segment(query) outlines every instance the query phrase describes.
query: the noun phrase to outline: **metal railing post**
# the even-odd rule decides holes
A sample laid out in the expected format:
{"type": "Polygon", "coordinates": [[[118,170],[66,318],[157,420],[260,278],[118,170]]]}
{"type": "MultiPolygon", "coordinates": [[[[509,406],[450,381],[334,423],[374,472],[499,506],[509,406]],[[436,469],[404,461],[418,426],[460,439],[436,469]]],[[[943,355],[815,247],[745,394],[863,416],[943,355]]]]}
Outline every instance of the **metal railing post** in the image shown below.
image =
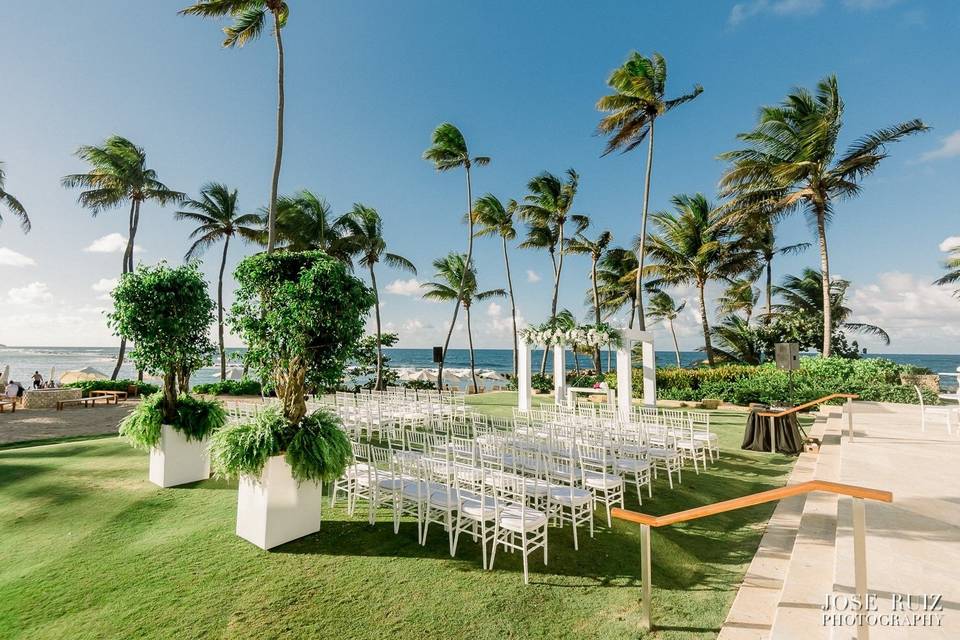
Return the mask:
{"type": "Polygon", "coordinates": [[[641,545],[641,595],[642,599],[641,606],[641,625],[645,631],[651,630],[651,534],[651,529],[649,525],[641,525],[640,531],[641,545]]]}
{"type": "MultiPolygon", "coordinates": [[[[865,504],[863,499],[854,497],[852,501],[855,588],[856,593],[860,600],[862,613],[866,613],[867,599],[867,577],[865,531],[865,504]]],[[[857,640],[869,640],[869,628],[865,623],[865,616],[860,616],[857,632],[857,640]]]]}
{"type": "Polygon", "coordinates": [[[853,398],[847,398],[846,403],[847,422],[848,428],[848,435],[850,442],[854,442],[853,415],[853,398]]]}

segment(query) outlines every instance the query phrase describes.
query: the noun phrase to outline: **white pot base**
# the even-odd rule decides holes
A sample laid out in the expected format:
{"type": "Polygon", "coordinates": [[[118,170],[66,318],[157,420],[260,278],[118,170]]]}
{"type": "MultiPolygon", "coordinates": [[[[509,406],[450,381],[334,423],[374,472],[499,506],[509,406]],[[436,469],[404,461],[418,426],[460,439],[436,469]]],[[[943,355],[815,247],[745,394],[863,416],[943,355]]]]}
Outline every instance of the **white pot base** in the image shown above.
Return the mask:
{"type": "Polygon", "coordinates": [[[238,503],[236,535],[265,550],[319,531],[321,519],[322,484],[313,482],[305,482],[298,485],[292,476],[290,467],[282,455],[269,458],[259,479],[247,475],[241,476],[238,489],[238,503]]]}
{"type": "Polygon", "coordinates": [[[210,465],[207,450],[207,439],[188,441],[185,436],[169,425],[162,425],[161,438],[160,443],[150,451],[149,476],[150,482],[165,488],[205,480],[210,477],[210,465]]]}

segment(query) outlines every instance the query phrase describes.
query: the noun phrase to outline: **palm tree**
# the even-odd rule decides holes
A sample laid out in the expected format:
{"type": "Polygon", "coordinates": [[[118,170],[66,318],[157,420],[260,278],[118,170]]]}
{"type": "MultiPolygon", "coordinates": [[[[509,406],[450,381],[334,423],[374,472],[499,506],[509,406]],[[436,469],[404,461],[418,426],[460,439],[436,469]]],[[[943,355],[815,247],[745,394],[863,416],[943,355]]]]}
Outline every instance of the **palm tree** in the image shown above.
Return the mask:
{"type": "MultiPolygon", "coordinates": [[[[466,267],[461,272],[462,277],[466,278],[472,266],[474,231],[474,220],[471,214],[473,206],[471,170],[473,166],[484,166],[490,163],[490,158],[486,156],[471,157],[464,136],[457,127],[450,123],[442,123],[433,132],[430,147],[422,154],[425,160],[432,162],[437,172],[444,172],[463,167],[466,179],[467,207],[465,214],[468,224],[468,243],[466,255],[466,267]]],[[[465,280],[458,285],[459,295],[455,296],[454,312],[441,354],[441,359],[438,365],[438,388],[442,386],[442,376],[445,359],[449,344],[456,322],[466,281],[465,280]]]]}
{"type": "MultiPolygon", "coordinates": [[[[589,239],[581,229],[567,244],[566,251],[570,253],[590,255],[591,261],[591,285],[593,296],[593,306],[596,326],[601,324],[601,307],[598,280],[598,264],[606,252],[613,239],[612,233],[607,230],[601,231],[595,239],[589,239]]],[[[594,351],[593,357],[596,372],[601,374],[601,356],[599,346],[594,351]]]]}
{"type": "MultiPolygon", "coordinates": [[[[781,285],[774,287],[774,293],[783,301],[773,306],[775,313],[786,315],[799,315],[809,317],[824,317],[821,292],[823,288],[822,274],[814,269],[807,268],[803,270],[800,276],[789,275],[784,278],[781,285]]],[[[845,303],[850,281],[834,278],[829,284],[830,300],[830,312],[831,324],[829,328],[830,336],[837,329],[874,336],[889,346],[890,338],[886,331],[877,326],[865,323],[848,322],[848,318],[852,315],[852,311],[845,303]]]]}
{"type": "Polygon", "coordinates": [[[737,315],[728,315],[717,325],[711,328],[711,333],[715,341],[714,351],[726,360],[742,364],[757,365],[763,361],[763,345],[756,330],[743,318],[737,315]]]}
{"type": "Polygon", "coordinates": [[[473,211],[474,222],[481,226],[474,235],[478,236],[498,235],[501,240],[510,302],[513,340],[513,373],[516,380],[518,366],[518,333],[516,317],[516,309],[507,242],[516,239],[516,230],[513,223],[513,215],[518,205],[515,200],[510,200],[505,207],[496,196],[488,193],[476,200],[473,211]]]}
{"type": "Polygon", "coordinates": [[[227,48],[242,47],[248,42],[259,38],[267,21],[267,13],[271,14],[273,21],[273,31],[278,55],[278,71],[277,78],[278,96],[276,126],[276,145],[267,220],[267,252],[273,252],[276,242],[276,229],[278,190],[283,148],[285,99],[284,90],[284,52],[281,31],[286,25],[289,14],[288,4],[283,0],[201,0],[177,13],[181,15],[193,15],[208,18],[217,18],[228,16],[233,19],[233,23],[223,29],[225,36],[222,46],[227,48]]]}
{"type": "MultiPolygon", "coordinates": [[[[960,280],[960,245],[955,245],[949,249],[949,255],[945,262],[945,266],[947,273],[932,283],[936,285],[941,285],[953,284],[960,280]]],[[[960,297],[960,289],[954,291],[954,296],[960,297]]]]}
{"type": "MultiPolygon", "coordinates": [[[[0,162],[0,205],[4,206],[14,215],[19,218],[22,230],[26,233],[30,231],[31,227],[31,223],[26,210],[17,198],[5,190],[5,175],[3,167],[4,162],[0,162]]],[[[0,224],[4,220],[0,215],[0,224]]]]}
{"type": "Polygon", "coordinates": [[[647,250],[656,262],[646,267],[647,273],[658,278],[648,285],[655,290],[665,286],[694,285],[698,290],[701,319],[708,362],[714,364],[705,296],[705,285],[712,280],[727,280],[750,269],[754,265],[753,255],[733,241],[734,229],[701,193],[693,196],[679,195],[672,197],[675,213],[665,211],[654,214],[653,219],[659,233],[648,238],[647,250]]]}
{"type": "Polygon", "coordinates": [[[664,291],[657,291],[651,295],[649,302],[649,307],[647,311],[647,315],[654,323],[659,322],[666,321],[668,325],[674,345],[677,367],[681,367],[681,360],[679,348],[674,325],[674,320],[682,313],[687,301],[681,302],[678,306],[671,296],[664,291]]]}
{"type": "Polygon", "coordinates": [[[861,179],[874,171],[887,154],[885,146],[907,136],[929,129],[921,120],[915,119],[869,133],[856,141],[837,159],[837,139],[841,131],[844,107],[835,76],[829,76],[818,84],[815,94],[798,87],[778,106],[762,108],[758,125],[753,131],[739,134],[738,138],[746,143],[746,148],[721,154],[720,158],[732,163],[720,182],[725,195],[733,195],[732,207],[742,215],[751,211],[776,213],[779,217],[802,209],[817,231],[823,284],[823,356],[829,357],[831,349],[830,327],[834,326],[831,318],[826,227],[834,212],[835,202],[859,194],[861,179]]]}
{"type": "Polygon", "coordinates": [[[776,215],[771,215],[767,212],[760,213],[748,212],[742,219],[741,232],[750,250],[754,251],[759,259],[761,267],[765,274],[765,283],[766,313],[764,317],[764,322],[769,323],[772,312],[773,283],[772,264],[774,258],[781,255],[796,255],[810,247],[812,243],[804,242],[783,246],[778,245],[775,236],[775,221],[776,215]]]}
{"type": "Polygon", "coordinates": [[[630,316],[628,322],[628,327],[633,328],[635,301],[635,271],[637,267],[636,253],[622,247],[610,248],[598,264],[597,278],[599,283],[600,306],[608,317],[616,313],[626,305],[630,307],[630,316]]]}
{"type": "Polygon", "coordinates": [[[759,299],[759,292],[751,278],[738,278],[730,281],[724,293],[718,298],[718,313],[726,315],[732,315],[743,313],[745,321],[749,324],[754,309],[759,299]]]}
{"type": "MultiPolygon", "coordinates": [[[[503,289],[493,289],[485,291],[477,291],[477,275],[476,268],[472,266],[468,267],[469,262],[465,255],[452,252],[446,256],[433,260],[437,280],[424,284],[425,298],[441,301],[452,301],[463,305],[466,317],[471,376],[474,389],[479,390],[476,374],[470,310],[474,301],[482,301],[495,297],[503,297],[507,295],[503,289]]],[[[442,368],[438,373],[438,388],[442,387],[442,368]]]]}
{"type": "Polygon", "coordinates": [[[698,83],[690,93],[671,99],[665,99],[667,74],[666,61],[660,53],[654,53],[649,59],[636,52],[632,52],[622,66],[612,72],[606,82],[614,93],[603,97],[596,104],[597,109],[610,114],[603,117],[598,125],[598,133],[609,136],[603,156],[607,155],[616,150],[626,153],[636,148],[647,138],[648,143],[638,258],[640,269],[636,270],[635,305],[640,330],[645,329],[645,323],[642,299],[642,282],[646,243],[646,235],[654,145],[654,127],[656,119],[672,109],[697,97],[704,90],[698,83]]]}
{"type": "MultiPolygon", "coordinates": [[[[305,251],[320,250],[335,258],[352,266],[350,254],[343,242],[342,231],[338,220],[333,217],[331,207],[325,199],[308,190],[304,189],[292,195],[278,197],[276,215],[276,248],[291,251],[305,251]]],[[[268,212],[261,210],[260,221],[262,230],[259,240],[260,244],[265,244],[268,212]]]]}
{"type": "Polygon", "coordinates": [[[201,188],[199,200],[189,199],[184,201],[182,205],[186,210],[175,212],[176,219],[192,222],[198,225],[191,233],[189,238],[195,240],[185,255],[185,260],[189,261],[200,255],[209,247],[222,240],[223,247],[218,277],[217,301],[218,305],[218,330],[221,380],[226,380],[226,359],[224,335],[223,281],[230,240],[236,236],[247,241],[256,240],[259,232],[257,227],[260,217],[254,213],[241,214],[237,209],[238,191],[230,189],[222,183],[208,183],[201,188]]]}
{"type": "Polygon", "coordinates": [[[416,274],[416,269],[412,262],[403,256],[386,251],[386,242],[383,235],[382,220],[376,209],[356,202],[351,210],[339,219],[338,224],[344,231],[343,244],[347,252],[358,257],[359,264],[369,270],[375,302],[375,312],[377,347],[377,363],[375,388],[379,390],[383,388],[383,363],[381,323],[379,296],[374,266],[382,260],[389,266],[416,274]]]}
{"type": "MultiPolygon", "coordinates": [[[[79,204],[89,209],[94,217],[104,210],[111,209],[129,201],[128,232],[127,244],[123,256],[122,273],[132,272],[134,268],[134,244],[139,222],[141,206],[144,201],[154,201],[160,206],[179,203],[185,198],[185,194],[171,189],[158,180],[155,170],[147,168],[145,151],[127,139],[116,135],[108,138],[102,146],[81,146],[75,154],[91,166],[87,173],[64,176],[61,182],[65,188],[83,188],[78,198],[79,204]]],[[[112,375],[112,380],[117,378],[124,359],[126,340],[122,336],[117,363],[112,375]]]]}

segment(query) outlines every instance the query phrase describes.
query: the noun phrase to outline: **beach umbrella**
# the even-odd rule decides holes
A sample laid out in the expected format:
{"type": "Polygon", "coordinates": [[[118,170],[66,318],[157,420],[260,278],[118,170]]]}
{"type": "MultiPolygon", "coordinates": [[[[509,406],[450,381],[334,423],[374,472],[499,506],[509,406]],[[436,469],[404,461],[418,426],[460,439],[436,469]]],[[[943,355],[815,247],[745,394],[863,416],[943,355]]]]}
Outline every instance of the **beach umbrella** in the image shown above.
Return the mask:
{"type": "Polygon", "coordinates": [[[10,376],[10,366],[6,365],[3,372],[2,376],[0,376],[0,387],[5,387],[9,380],[10,376]]]}
{"type": "Polygon", "coordinates": [[[501,381],[506,380],[506,377],[495,371],[489,370],[481,373],[479,376],[481,379],[497,381],[501,381]]]}
{"type": "Polygon", "coordinates": [[[421,369],[414,372],[408,376],[408,381],[429,382],[435,382],[437,377],[436,373],[425,369],[421,369]]]}
{"type": "Polygon", "coordinates": [[[86,367],[82,369],[69,371],[60,376],[60,384],[67,384],[75,382],[99,380],[104,380],[109,377],[104,373],[91,367],[86,367]]]}
{"type": "Polygon", "coordinates": [[[48,378],[48,381],[54,381],[55,379],[55,366],[51,366],[50,374],[48,378]]]}
{"type": "Polygon", "coordinates": [[[231,380],[238,381],[243,379],[243,367],[232,366],[228,367],[227,366],[225,380],[231,380]]]}

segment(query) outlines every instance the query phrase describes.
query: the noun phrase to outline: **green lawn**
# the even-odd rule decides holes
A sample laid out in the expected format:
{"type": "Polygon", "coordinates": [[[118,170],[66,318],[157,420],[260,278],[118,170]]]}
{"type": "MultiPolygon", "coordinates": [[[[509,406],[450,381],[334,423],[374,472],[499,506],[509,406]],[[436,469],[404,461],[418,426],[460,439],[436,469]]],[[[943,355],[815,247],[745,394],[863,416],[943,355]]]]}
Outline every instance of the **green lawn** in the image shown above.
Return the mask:
{"type": "MultiPolygon", "coordinates": [[[[385,513],[376,527],[325,504],[322,532],[265,553],[235,536],[236,482],[208,481],[176,489],[160,489],[147,482],[147,456],[112,438],[0,450],[0,638],[401,638],[422,639],[473,638],[638,638],[639,529],[618,521],[610,531],[600,524],[594,539],[583,536],[579,553],[573,551],[570,530],[550,529],[550,565],[544,568],[538,554],[531,557],[531,585],[523,586],[519,556],[499,552],[494,572],[481,571],[479,547],[466,538],[454,560],[448,556],[444,532],[433,528],[426,548],[415,543],[415,524],[407,522],[396,537],[385,513]]],[[[654,532],[653,603],[657,638],[707,638],[716,636],[774,505],[768,504],[654,532]]],[[[783,485],[794,459],[739,451],[743,414],[714,414],[724,453],[721,461],[699,476],[685,472],[682,485],[670,492],[662,476],[642,510],[660,514],[783,485]]],[[[513,394],[487,394],[477,409],[507,414],[513,394]]],[[[631,492],[626,507],[638,508],[631,492]]]]}

